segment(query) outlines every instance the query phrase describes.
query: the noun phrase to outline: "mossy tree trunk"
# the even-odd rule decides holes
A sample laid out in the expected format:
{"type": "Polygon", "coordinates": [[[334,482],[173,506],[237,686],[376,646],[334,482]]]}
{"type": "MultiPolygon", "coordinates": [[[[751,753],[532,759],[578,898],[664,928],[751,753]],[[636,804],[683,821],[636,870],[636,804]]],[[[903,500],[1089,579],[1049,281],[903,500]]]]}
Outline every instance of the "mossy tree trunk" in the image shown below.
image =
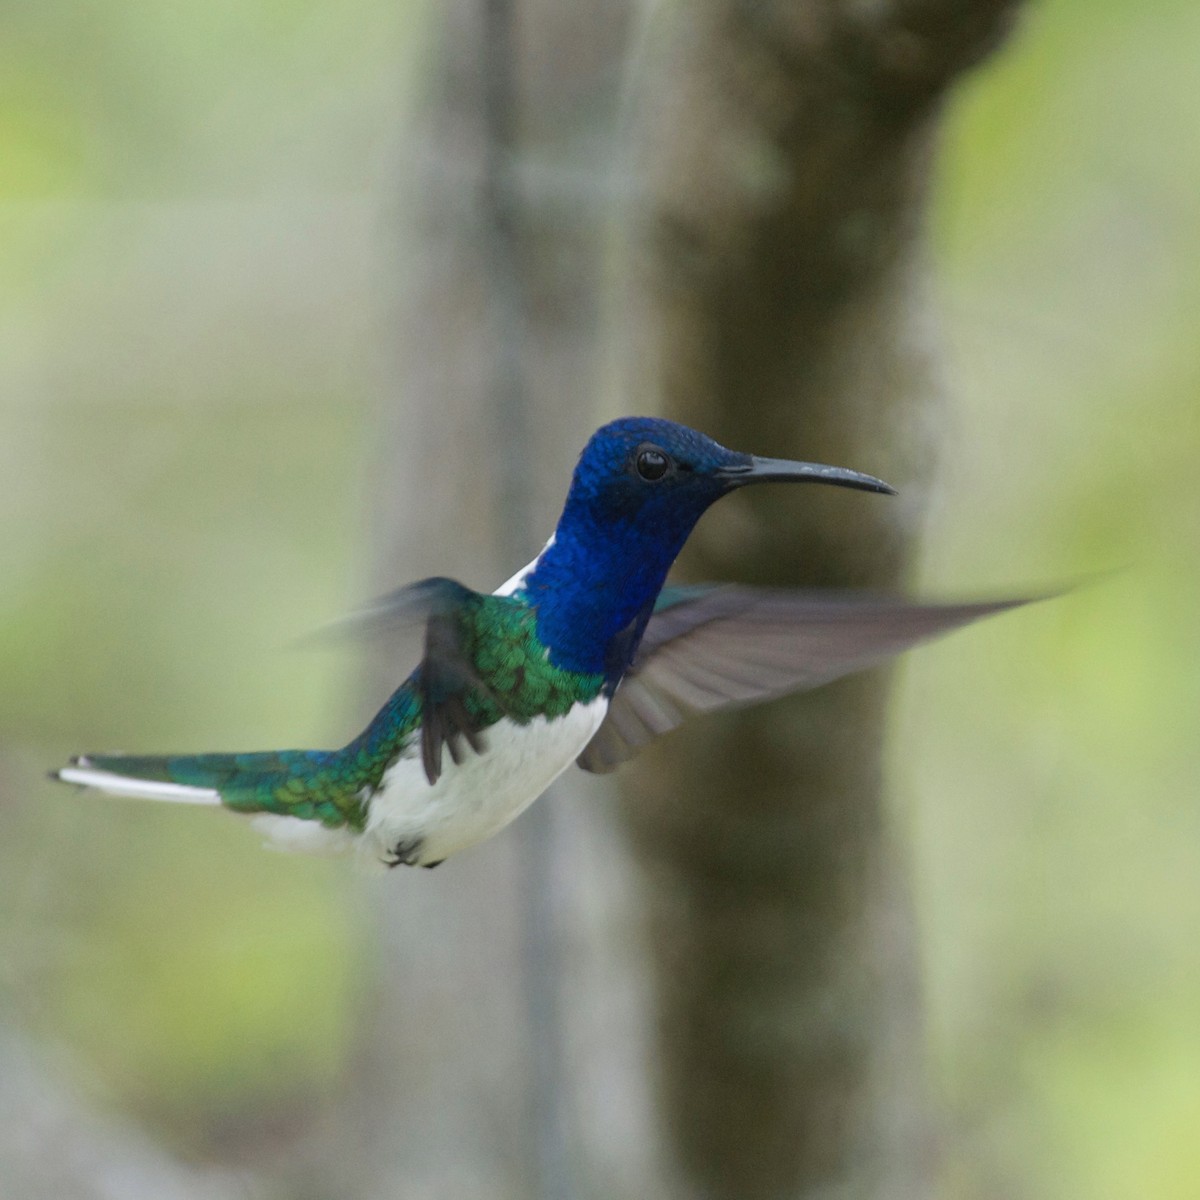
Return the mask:
{"type": "MultiPolygon", "coordinates": [[[[662,51],[643,108],[649,192],[633,241],[637,375],[666,413],[742,450],[849,465],[884,477],[901,490],[894,500],[826,489],[763,489],[715,509],[690,542],[684,563],[691,576],[775,584],[896,588],[910,572],[942,423],[937,340],[927,293],[926,212],[942,98],[957,76],[995,48],[1018,6],[1010,0],[766,0],[753,4],[709,0],[666,7],[651,38],[662,51]]],[[[661,1094],[669,1134],[690,1195],[734,1200],[929,1195],[933,1139],[920,1068],[922,1027],[911,907],[888,829],[882,775],[887,678],[878,673],[719,721],[695,722],[625,775],[625,813],[644,872],[659,1003],[661,1094]]]]}

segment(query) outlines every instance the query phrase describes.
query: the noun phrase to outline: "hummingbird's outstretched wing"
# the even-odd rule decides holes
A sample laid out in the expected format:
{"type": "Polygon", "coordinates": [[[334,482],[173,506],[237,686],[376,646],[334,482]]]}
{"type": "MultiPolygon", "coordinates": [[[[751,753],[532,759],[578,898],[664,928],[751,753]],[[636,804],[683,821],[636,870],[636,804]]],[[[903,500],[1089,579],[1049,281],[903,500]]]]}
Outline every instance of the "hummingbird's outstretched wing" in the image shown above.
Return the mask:
{"type": "Polygon", "coordinates": [[[977,619],[1025,604],[1026,599],[954,604],[920,604],[899,597],[849,592],[776,590],[730,585],[664,588],[632,663],[615,694],[604,722],[577,760],[583,769],[603,774],[634,756],[643,745],[678,726],[688,715],[758,702],[814,687],[876,665],[913,646],[977,619]]]}
{"type": "Polygon", "coordinates": [[[441,776],[444,747],[456,765],[463,761],[467,748],[479,754],[487,750],[483,731],[489,722],[481,711],[480,701],[506,712],[505,699],[483,680],[476,669],[470,650],[478,607],[488,598],[447,577],[430,577],[388,593],[367,607],[326,626],[314,636],[321,641],[346,636],[388,636],[423,625],[424,633],[422,659],[410,679],[422,705],[420,739],[422,763],[430,785],[441,776]]]}
{"type": "Polygon", "coordinates": [[[424,621],[424,653],[411,679],[421,702],[421,753],[423,769],[430,784],[436,783],[442,772],[443,747],[457,766],[465,759],[466,747],[478,754],[487,750],[483,731],[489,723],[484,710],[492,706],[505,713],[506,700],[481,677],[470,654],[478,609],[489,598],[447,577],[431,577],[392,593],[376,604],[373,612],[387,629],[424,621]]]}

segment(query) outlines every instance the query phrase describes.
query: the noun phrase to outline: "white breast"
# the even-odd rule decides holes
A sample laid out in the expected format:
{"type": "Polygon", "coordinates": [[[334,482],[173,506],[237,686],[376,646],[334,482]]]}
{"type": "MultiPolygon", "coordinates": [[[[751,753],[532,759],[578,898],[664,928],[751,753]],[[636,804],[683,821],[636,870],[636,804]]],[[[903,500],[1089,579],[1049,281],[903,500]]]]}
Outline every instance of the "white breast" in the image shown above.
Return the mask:
{"type": "Polygon", "coordinates": [[[505,718],[485,731],[487,750],[479,756],[467,750],[462,765],[455,765],[444,750],[443,772],[435,785],[429,785],[420,758],[418,739],[388,769],[371,801],[364,841],[370,852],[386,860],[401,846],[416,847],[416,862],[434,863],[501,830],[538,797],[577,757],[604,719],[609,703],[603,696],[585,705],[577,705],[565,715],[549,720],[539,717],[522,726],[505,718]]]}

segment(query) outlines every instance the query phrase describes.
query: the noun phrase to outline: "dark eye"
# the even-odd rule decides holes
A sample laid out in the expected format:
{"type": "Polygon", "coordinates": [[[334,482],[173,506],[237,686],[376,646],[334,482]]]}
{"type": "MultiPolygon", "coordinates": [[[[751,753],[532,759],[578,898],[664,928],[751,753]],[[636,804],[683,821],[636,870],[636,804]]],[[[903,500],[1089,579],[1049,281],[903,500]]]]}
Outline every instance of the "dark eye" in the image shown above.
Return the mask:
{"type": "Polygon", "coordinates": [[[665,453],[653,447],[640,449],[637,455],[636,462],[636,468],[639,475],[642,479],[653,482],[662,478],[668,471],[670,461],[665,453]]]}

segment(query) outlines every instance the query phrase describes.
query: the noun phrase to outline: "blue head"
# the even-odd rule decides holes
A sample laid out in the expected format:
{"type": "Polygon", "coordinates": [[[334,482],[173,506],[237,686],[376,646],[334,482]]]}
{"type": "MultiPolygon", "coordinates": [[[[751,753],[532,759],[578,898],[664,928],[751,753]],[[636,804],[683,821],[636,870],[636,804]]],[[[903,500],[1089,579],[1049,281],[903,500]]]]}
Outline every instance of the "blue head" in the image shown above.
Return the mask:
{"type": "Polygon", "coordinates": [[[840,468],[763,458],[729,450],[699,432],[664,419],[635,417],[621,419],[603,426],[591,437],[580,457],[553,540],[522,587],[527,599],[538,608],[538,635],[549,648],[552,663],[565,669],[606,674],[614,684],[627,666],[670,567],[700,517],[711,504],[730,491],[747,484],[770,481],[821,482],[879,492],[893,491],[878,479],[840,468]]]}

